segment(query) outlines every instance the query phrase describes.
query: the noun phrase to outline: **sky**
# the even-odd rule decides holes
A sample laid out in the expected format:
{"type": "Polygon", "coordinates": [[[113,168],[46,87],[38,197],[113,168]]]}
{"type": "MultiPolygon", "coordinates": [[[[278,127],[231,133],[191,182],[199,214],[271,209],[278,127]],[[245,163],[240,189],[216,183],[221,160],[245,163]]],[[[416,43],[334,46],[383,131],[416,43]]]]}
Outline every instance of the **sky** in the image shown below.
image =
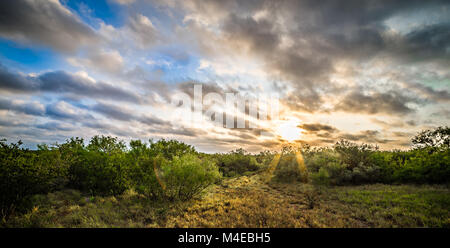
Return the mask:
{"type": "Polygon", "coordinates": [[[195,146],[201,152],[224,152],[242,147],[250,151],[275,150],[285,143],[309,144],[313,146],[330,146],[340,139],[377,145],[382,149],[407,149],[413,136],[420,131],[450,124],[450,1],[351,0],[343,1],[285,0],[279,1],[257,0],[147,0],[5,0],[0,2],[0,137],[12,142],[22,140],[27,148],[35,148],[37,144],[62,142],[71,137],[89,138],[95,135],[112,135],[124,140],[176,139],[195,146]],[[258,116],[250,116],[250,100],[242,109],[224,102],[228,93],[245,99],[259,99],[258,116]],[[188,105],[189,99],[180,101],[179,96],[190,96],[194,102],[195,85],[202,87],[200,121],[192,121],[194,106],[188,105]],[[244,128],[222,126],[228,115],[246,120],[244,128]]]}

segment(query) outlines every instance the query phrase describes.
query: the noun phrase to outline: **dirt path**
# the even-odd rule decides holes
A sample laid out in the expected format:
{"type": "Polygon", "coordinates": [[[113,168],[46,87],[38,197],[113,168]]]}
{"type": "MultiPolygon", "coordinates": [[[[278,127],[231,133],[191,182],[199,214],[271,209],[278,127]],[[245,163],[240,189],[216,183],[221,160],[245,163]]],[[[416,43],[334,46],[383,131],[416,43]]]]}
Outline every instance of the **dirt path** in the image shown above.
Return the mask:
{"type": "Polygon", "coordinates": [[[167,222],[167,226],[174,227],[261,227],[274,226],[297,227],[306,227],[311,226],[301,213],[310,209],[311,207],[307,200],[304,191],[293,191],[276,184],[272,185],[267,183],[267,173],[224,180],[220,185],[214,185],[202,199],[197,200],[192,204],[181,210],[184,214],[170,217],[167,222]]]}

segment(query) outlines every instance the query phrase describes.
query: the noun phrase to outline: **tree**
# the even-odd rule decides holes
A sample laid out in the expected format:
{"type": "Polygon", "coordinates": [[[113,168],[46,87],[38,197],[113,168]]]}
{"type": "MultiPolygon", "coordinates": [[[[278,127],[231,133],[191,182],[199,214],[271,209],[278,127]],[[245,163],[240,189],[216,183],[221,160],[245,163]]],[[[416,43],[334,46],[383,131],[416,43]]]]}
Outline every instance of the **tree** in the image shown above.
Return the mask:
{"type": "Polygon", "coordinates": [[[450,128],[446,126],[445,127],[441,126],[433,130],[426,130],[422,131],[414,137],[412,139],[413,146],[416,148],[425,148],[429,147],[434,148],[441,148],[448,149],[450,146],[450,128]]]}
{"type": "Polygon", "coordinates": [[[170,160],[174,158],[176,156],[180,157],[186,154],[195,154],[196,152],[195,148],[192,146],[176,140],[168,140],[162,139],[156,142],[153,142],[153,140],[150,140],[150,153],[152,156],[156,156],[160,154],[164,156],[165,158],[170,160]]]}

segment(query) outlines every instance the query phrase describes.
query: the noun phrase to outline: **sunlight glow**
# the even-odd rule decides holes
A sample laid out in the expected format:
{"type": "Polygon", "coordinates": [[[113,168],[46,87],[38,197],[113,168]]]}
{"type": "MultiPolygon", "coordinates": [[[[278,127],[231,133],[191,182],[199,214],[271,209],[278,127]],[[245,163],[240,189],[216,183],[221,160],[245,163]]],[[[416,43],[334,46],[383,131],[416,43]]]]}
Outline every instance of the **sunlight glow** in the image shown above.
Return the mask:
{"type": "Polygon", "coordinates": [[[276,129],[276,133],[284,140],[291,142],[300,139],[302,135],[302,129],[299,128],[298,125],[299,122],[294,120],[287,120],[289,121],[284,121],[277,126],[276,129]]]}

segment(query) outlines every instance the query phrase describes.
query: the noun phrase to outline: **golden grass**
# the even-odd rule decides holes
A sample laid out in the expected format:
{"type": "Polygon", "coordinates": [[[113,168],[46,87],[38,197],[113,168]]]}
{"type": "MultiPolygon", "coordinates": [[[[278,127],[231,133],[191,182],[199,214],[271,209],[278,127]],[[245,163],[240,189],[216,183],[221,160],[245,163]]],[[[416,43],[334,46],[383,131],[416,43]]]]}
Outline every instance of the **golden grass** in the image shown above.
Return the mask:
{"type": "Polygon", "coordinates": [[[73,190],[65,190],[42,196],[36,196],[34,208],[24,215],[17,215],[2,225],[13,227],[450,227],[450,190],[444,186],[381,185],[345,186],[326,188],[319,188],[303,183],[279,183],[267,180],[267,173],[250,176],[243,176],[222,181],[220,185],[212,185],[202,197],[186,202],[153,202],[131,190],[117,197],[90,197],[73,190]]]}

